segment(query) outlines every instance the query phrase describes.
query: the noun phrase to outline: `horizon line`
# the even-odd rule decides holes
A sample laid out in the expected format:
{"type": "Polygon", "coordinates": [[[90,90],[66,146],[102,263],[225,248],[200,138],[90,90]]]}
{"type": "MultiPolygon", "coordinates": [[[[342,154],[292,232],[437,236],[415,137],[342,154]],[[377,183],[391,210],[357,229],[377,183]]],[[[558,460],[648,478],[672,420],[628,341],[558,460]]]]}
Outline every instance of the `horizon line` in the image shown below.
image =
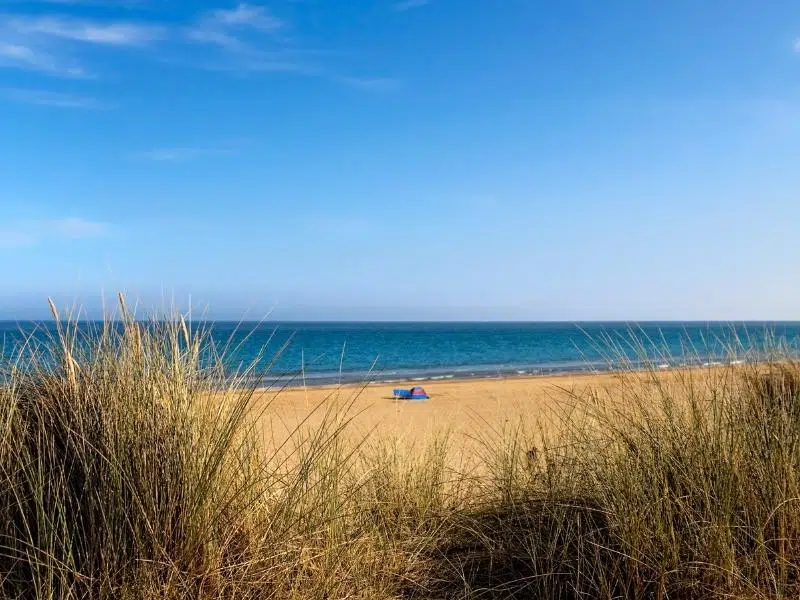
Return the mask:
{"type": "MultiPolygon", "coordinates": [[[[740,319],[578,319],[574,320],[564,319],[523,320],[515,319],[508,320],[504,319],[449,320],[417,319],[369,319],[365,320],[347,319],[242,319],[220,318],[197,318],[196,322],[236,323],[241,324],[368,324],[531,324],[666,324],[709,323],[721,324],[732,323],[800,323],[800,319],[760,319],[756,318],[740,319]]],[[[123,321],[120,317],[112,315],[107,317],[67,319],[56,320],[52,317],[42,318],[0,318],[1,324],[29,322],[38,323],[76,322],[97,323],[123,321]]],[[[137,322],[145,322],[152,321],[159,322],[170,321],[171,316],[156,318],[143,317],[133,319],[137,322]]]]}

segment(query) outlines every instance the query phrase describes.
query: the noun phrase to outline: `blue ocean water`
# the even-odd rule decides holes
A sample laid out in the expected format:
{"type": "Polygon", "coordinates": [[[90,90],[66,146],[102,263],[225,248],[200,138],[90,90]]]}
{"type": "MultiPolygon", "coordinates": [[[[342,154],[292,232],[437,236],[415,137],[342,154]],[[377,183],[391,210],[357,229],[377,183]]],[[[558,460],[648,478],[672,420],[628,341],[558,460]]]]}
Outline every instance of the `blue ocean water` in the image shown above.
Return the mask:
{"type": "MultiPolygon", "coordinates": [[[[776,339],[795,350],[800,340],[800,322],[778,322],[700,323],[696,322],[592,323],[352,323],[248,323],[214,322],[206,324],[215,343],[230,348],[226,361],[231,372],[256,360],[263,349],[259,375],[264,385],[409,380],[429,380],[472,377],[515,376],[618,368],[627,359],[637,363],[644,357],[658,365],[669,366],[744,359],[762,350],[766,338],[776,339]]],[[[10,353],[26,332],[36,331],[35,336],[44,336],[53,324],[24,322],[0,322],[3,352],[10,353]]]]}

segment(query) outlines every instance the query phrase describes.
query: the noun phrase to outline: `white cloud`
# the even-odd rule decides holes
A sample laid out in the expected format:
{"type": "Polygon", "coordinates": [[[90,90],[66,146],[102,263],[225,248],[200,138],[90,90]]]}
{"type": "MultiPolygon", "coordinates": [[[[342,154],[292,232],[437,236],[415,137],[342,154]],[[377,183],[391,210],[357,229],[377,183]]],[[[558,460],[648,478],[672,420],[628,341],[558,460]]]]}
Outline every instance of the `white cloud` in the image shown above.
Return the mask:
{"type": "Polygon", "coordinates": [[[385,92],[397,90],[402,85],[400,81],[392,78],[376,77],[373,78],[365,77],[340,76],[336,79],[350,86],[364,90],[378,92],[385,92]]]}
{"type": "Polygon", "coordinates": [[[795,39],[794,47],[794,49],[793,47],[795,53],[800,53],[800,39],[799,37],[796,41],[795,39]]]}
{"type": "Polygon", "coordinates": [[[293,73],[310,76],[319,76],[323,74],[319,68],[296,59],[291,55],[278,52],[258,52],[248,56],[241,56],[236,60],[223,65],[210,66],[209,69],[224,70],[235,72],[276,72],[293,73]]]}
{"type": "Polygon", "coordinates": [[[49,36],[74,41],[104,45],[119,46],[130,46],[143,45],[163,37],[165,33],[164,28],[160,26],[146,25],[131,23],[104,23],[80,19],[50,16],[32,18],[26,17],[11,18],[8,25],[19,34],[30,35],[49,36]]]}
{"type": "Polygon", "coordinates": [[[137,155],[140,158],[160,162],[178,162],[190,160],[199,157],[206,153],[205,149],[193,148],[161,148],[143,152],[137,155]]]}
{"type": "Polygon", "coordinates": [[[189,41],[213,46],[220,51],[196,65],[207,70],[238,72],[292,72],[307,75],[320,75],[320,69],[309,63],[307,58],[312,52],[291,46],[285,39],[269,34],[266,27],[259,27],[254,31],[244,32],[229,23],[238,24],[243,17],[230,17],[226,20],[212,15],[216,13],[199,20],[195,25],[184,30],[185,38],[189,41]]]}
{"type": "Polygon", "coordinates": [[[422,7],[428,4],[430,0],[402,0],[404,1],[395,2],[392,9],[398,12],[402,12],[416,8],[422,7]]]}
{"type": "Polygon", "coordinates": [[[210,13],[210,18],[215,22],[223,26],[232,27],[248,27],[266,32],[272,32],[282,28],[284,23],[268,11],[265,7],[241,3],[235,9],[229,10],[215,10],[210,13]]]}
{"type": "Polygon", "coordinates": [[[242,52],[249,50],[248,46],[243,42],[234,36],[226,32],[214,29],[192,28],[187,30],[187,38],[192,41],[216,45],[228,50],[242,52]]]}
{"type": "Polygon", "coordinates": [[[34,220],[20,221],[5,227],[0,227],[0,248],[16,248],[34,245],[38,243],[61,239],[79,239],[100,237],[108,234],[110,230],[108,224],[77,217],[71,217],[62,219],[46,220],[34,220]]]}
{"type": "Polygon", "coordinates": [[[44,66],[47,61],[40,56],[30,47],[19,44],[15,44],[0,42],[0,58],[6,59],[26,64],[31,66],[38,67],[44,66]]]}
{"type": "Polygon", "coordinates": [[[186,162],[206,157],[215,156],[230,155],[235,153],[237,149],[237,144],[233,143],[229,143],[218,147],[184,147],[158,148],[136,154],[136,158],[158,162],[186,162]]]}
{"type": "MultiPolygon", "coordinates": [[[[31,70],[62,77],[85,78],[92,76],[75,60],[90,61],[89,47],[130,48],[140,51],[139,56],[155,58],[155,53],[144,54],[141,50],[158,41],[164,42],[157,57],[162,63],[235,73],[280,72],[324,78],[368,91],[384,91],[397,88],[398,82],[389,78],[344,76],[335,68],[321,63],[320,56],[323,52],[298,46],[296,39],[280,34],[288,25],[264,6],[240,2],[235,8],[206,11],[187,23],[107,21],[44,13],[38,15],[0,14],[0,66],[31,70]],[[190,49],[187,44],[203,44],[206,49],[190,49]]],[[[18,101],[74,108],[93,108],[96,103],[92,99],[52,95],[13,94],[18,101]]],[[[150,158],[154,160],[184,160],[208,153],[205,149],[178,148],[152,151],[150,158]]],[[[395,5],[399,11],[422,5],[425,0],[406,0],[395,5]]],[[[85,3],[83,0],[54,0],[58,3],[85,3]]],[[[112,0],[85,0],[92,3],[112,0]]]]}
{"type": "Polygon", "coordinates": [[[215,10],[206,13],[199,18],[194,25],[185,30],[186,38],[190,41],[213,45],[223,50],[222,61],[211,67],[224,70],[256,71],[261,70],[295,70],[294,61],[286,60],[285,56],[276,61],[273,56],[276,52],[288,50],[285,41],[272,34],[283,28],[285,24],[264,7],[247,4],[239,4],[236,8],[228,10],[215,10]],[[275,69],[272,65],[277,62],[281,63],[280,69],[275,69]],[[292,63],[290,68],[286,68],[287,63],[292,63]]]}
{"type": "Polygon", "coordinates": [[[89,97],[51,91],[14,88],[0,89],[0,96],[13,101],[29,104],[62,108],[89,109],[99,109],[103,107],[96,99],[89,97]]]}
{"type": "Polygon", "coordinates": [[[57,16],[7,16],[0,15],[6,23],[0,30],[0,66],[33,70],[57,76],[77,78],[89,77],[87,72],[71,58],[72,50],[67,44],[71,42],[115,47],[142,46],[163,36],[166,31],[164,27],[126,23],[104,23],[88,20],[57,16]]]}
{"type": "Polygon", "coordinates": [[[54,75],[69,77],[85,77],[86,73],[82,67],[64,64],[50,53],[39,50],[27,45],[0,41],[0,66],[8,66],[45,72],[54,75]]]}

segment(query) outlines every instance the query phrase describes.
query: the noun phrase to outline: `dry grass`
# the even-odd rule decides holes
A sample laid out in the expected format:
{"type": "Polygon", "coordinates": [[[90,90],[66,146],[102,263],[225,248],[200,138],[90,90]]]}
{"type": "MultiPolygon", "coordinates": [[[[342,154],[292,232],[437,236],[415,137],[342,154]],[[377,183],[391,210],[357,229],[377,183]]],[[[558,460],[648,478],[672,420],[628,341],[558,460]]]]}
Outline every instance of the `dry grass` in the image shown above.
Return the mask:
{"type": "Polygon", "coordinates": [[[562,394],[559,426],[540,431],[535,423],[511,424],[480,443],[479,469],[456,468],[454,440],[444,434],[413,454],[387,437],[349,435],[351,403],[322,403],[312,424],[301,424],[281,447],[266,450],[257,427],[262,412],[271,408],[255,402],[246,371],[219,392],[222,359],[202,331],[193,330],[181,319],[143,324],[133,320],[123,306],[121,323],[108,322],[88,334],[73,323],[60,323],[59,334],[42,344],[31,342],[3,364],[0,397],[0,589],[7,598],[609,598],[795,598],[800,591],[800,367],[784,354],[765,364],[682,371],[669,379],[655,373],[625,373],[618,387],[562,394]]]}

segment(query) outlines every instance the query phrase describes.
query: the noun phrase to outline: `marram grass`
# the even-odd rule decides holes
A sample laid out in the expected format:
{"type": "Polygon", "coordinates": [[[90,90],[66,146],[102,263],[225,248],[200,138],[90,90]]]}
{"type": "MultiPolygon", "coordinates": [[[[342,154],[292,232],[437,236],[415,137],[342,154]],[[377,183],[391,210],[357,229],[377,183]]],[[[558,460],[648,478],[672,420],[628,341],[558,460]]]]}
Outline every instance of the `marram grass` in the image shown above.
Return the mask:
{"type": "Polygon", "coordinates": [[[665,373],[650,371],[621,373],[620,385],[576,395],[564,392],[558,407],[559,427],[544,430],[529,422],[488,436],[470,470],[455,469],[458,440],[444,435],[412,455],[394,440],[352,435],[347,401],[322,405],[322,426],[298,428],[282,448],[266,449],[258,425],[271,414],[250,388],[253,372],[222,378],[224,360],[207,335],[181,318],[140,323],[121,304],[120,321],[108,321],[89,332],[68,320],[58,320],[58,332],[42,344],[33,338],[0,366],[0,592],[4,598],[66,599],[91,598],[303,599],[362,598],[792,598],[800,592],[800,366],[777,347],[770,362],[665,373]]]}

